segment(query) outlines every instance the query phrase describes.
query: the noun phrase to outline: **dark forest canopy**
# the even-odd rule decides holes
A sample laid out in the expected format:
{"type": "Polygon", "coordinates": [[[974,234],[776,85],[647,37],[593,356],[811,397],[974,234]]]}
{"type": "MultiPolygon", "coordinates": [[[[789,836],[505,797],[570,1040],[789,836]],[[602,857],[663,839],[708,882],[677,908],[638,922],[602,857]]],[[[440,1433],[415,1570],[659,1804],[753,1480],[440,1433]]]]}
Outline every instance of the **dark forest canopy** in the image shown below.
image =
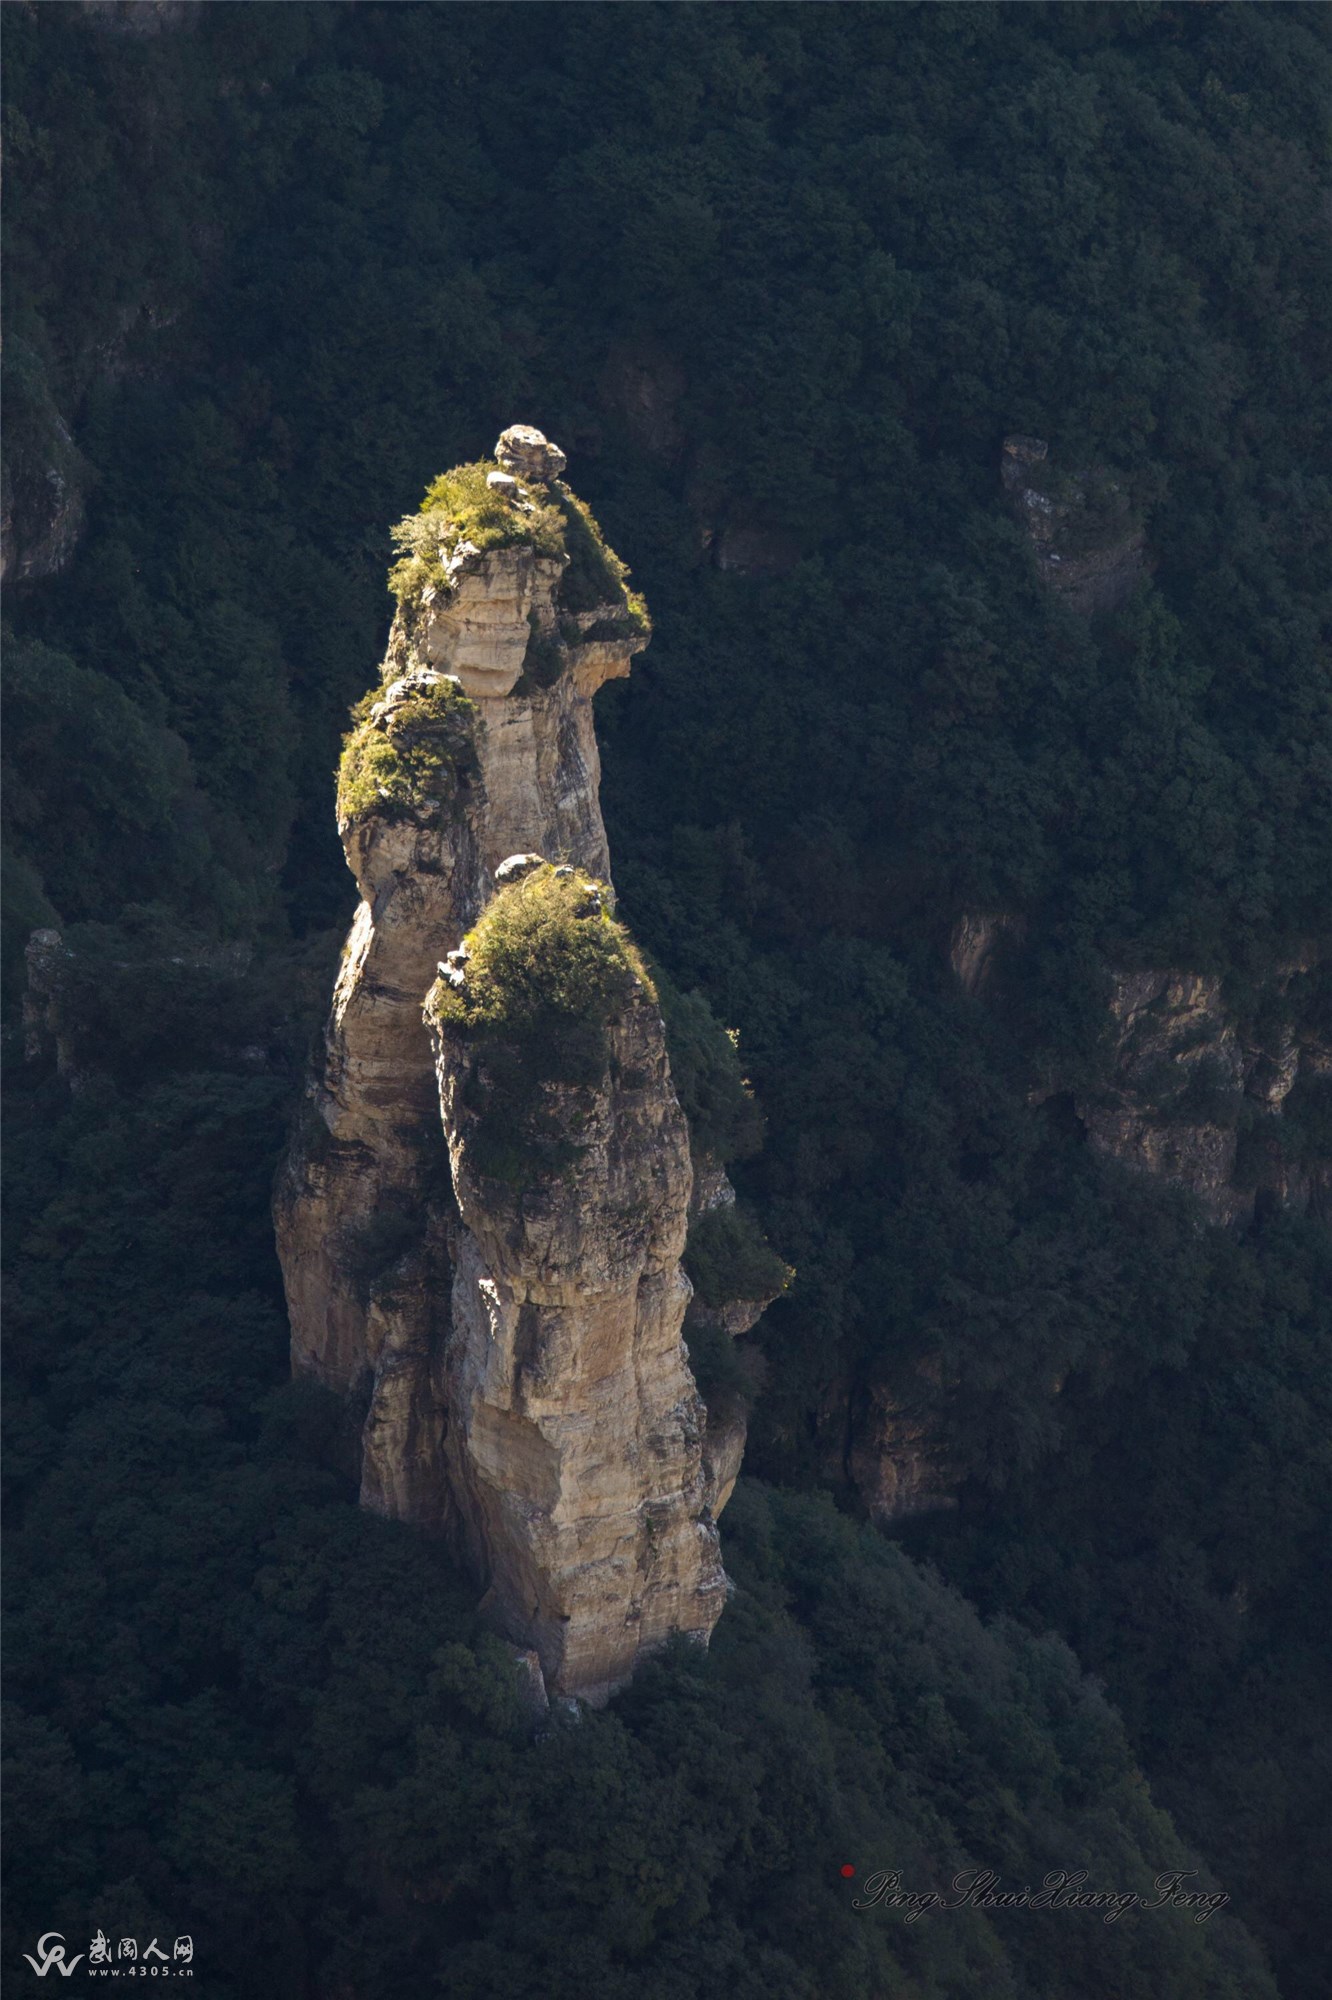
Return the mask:
{"type": "MultiPolygon", "coordinates": [[[[46,1929],[196,1932],[205,1995],[392,1994],[748,1995],[1319,1995],[1330,1980],[1316,1897],[1330,1788],[1325,1541],[1332,1386],[1328,1232],[1279,1212],[1234,1235],[1203,1228],[1184,1197],[1114,1175],[1030,1088],[1097,1075],[1106,968],[1173,964],[1223,974],[1237,1007],[1260,1007],[1265,971],[1327,929],[1332,823],[1329,16],[1311,7],[211,5],[132,33],[114,12],[17,2],[6,9],[5,508],[19,553],[5,627],[5,968],[9,1080],[8,1383],[11,1964],[46,1929]],[[737,1590],[709,1656],[670,1656],[605,1713],[531,1743],[463,1582],[411,1534],[357,1514],[337,1473],[337,1413],[290,1385],[266,1194],[354,895],[332,824],[337,747],[388,629],[390,529],[446,466],[477,459],[515,418],[547,430],[653,609],[652,648],[597,703],[619,906],[669,983],[683,1035],[734,1026],[767,1133],[735,1178],[799,1282],[766,1316],[749,1468],[722,1532],[737,1590]],[[941,1414],[964,1505],[893,1542],[833,1511],[825,1413],[870,1367],[942,1354],[956,1390],[941,1414]],[[940,1878],[971,1861],[1015,1878],[1066,1865],[1136,1888],[1187,1849],[1233,1898],[1208,1925],[977,1919],[899,1926],[851,1910],[842,1861],[940,1878]],[[1099,470],[1143,527],[1150,561],[1124,603],[1087,620],[1045,588],[998,479],[1003,439],[1046,438],[1054,466],[1099,470]],[[24,941],[57,925],[74,955],[59,1025],[84,1087],[16,1061],[24,941]],[[1023,914],[1022,1006],[986,1009],[956,989],[940,948],[966,908],[1023,914]]],[[[1326,1147],[1328,1106],[1308,1100],[1296,1141],[1326,1147]]]]}

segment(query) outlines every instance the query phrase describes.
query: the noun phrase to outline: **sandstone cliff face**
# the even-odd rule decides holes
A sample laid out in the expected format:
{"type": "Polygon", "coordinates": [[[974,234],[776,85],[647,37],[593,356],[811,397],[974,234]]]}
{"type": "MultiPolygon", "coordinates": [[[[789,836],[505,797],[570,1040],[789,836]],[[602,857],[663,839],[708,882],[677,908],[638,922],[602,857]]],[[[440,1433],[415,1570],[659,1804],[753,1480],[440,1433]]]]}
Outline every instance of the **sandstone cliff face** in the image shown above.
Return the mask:
{"type": "MultiPolygon", "coordinates": [[[[439,960],[479,915],[492,891],[493,871],[508,854],[537,846],[605,876],[610,870],[598,800],[599,764],[590,706],[596,679],[578,675],[576,655],[555,685],[521,698],[480,693],[470,720],[470,756],[459,762],[451,797],[342,816],[339,829],[362,898],[346,946],[328,1023],[323,1070],[313,1082],[302,1138],[289,1155],[277,1196],[278,1234],[291,1319],[294,1363],[336,1389],[368,1398],[361,1477],[364,1503],[387,1513],[440,1527],[448,1520],[448,1497],[441,1456],[444,1410],[438,1370],[447,1328],[448,1267],[443,1221],[449,1194],[431,1051],[420,1009],[439,960]],[[376,1270],[376,1246],[394,1249],[391,1221],[414,1238],[376,1270]]],[[[508,603],[523,647],[530,639],[518,576],[531,565],[526,551],[502,549],[473,559],[458,586],[464,647],[497,604],[508,603]]],[[[389,683],[374,726],[392,741],[395,709],[439,682],[429,669],[412,667],[389,683]]],[[[393,664],[404,664],[400,636],[391,645],[393,664]]],[[[478,687],[467,662],[458,681],[478,687]]],[[[628,644],[612,664],[627,672],[628,644]]],[[[542,578],[546,610],[555,577],[542,578]]]]}
{"type": "Polygon", "coordinates": [[[483,1145],[493,1118],[494,1069],[514,1053],[503,1041],[477,1040],[431,1007],[443,1118],[460,1218],[454,1237],[453,1328],[444,1371],[451,1421],[445,1450],[470,1556],[511,1638],[538,1651],[548,1683],[598,1699],[628,1678],[639,1655],[677,1630],[706,1638],[722,1608],[725,1584],[706,1496],[701,1447],[706,1418],[689,1370],[680,1334],[691,1287],[681,1269],[692,1180],[687,1127],[672,1088],[660,1014],[640,979],[614,1008],[593,1073],[578,1081],[544,1079],[520,1101],[509,1143],[519,1147],[520,1165],[499,1176],[483,1145]]]}
{"type": "Polygon", "coordinates": [[[828,1378],[817,1408],[818,1457],[821,1475],[830,1488],[849,1497],[872,1523],[884,1527],[916,1517],[956,1508],[962,1471],[949,1455],[943,1433],[941,1375],[927,1360],[909,1370],[895,1370],[891,1381],[884,1378],[883,1366],[865,1368],[846,1363],[828,1378]]]}
{"type": "Polygon", "coordinates": [[[625,1001],[602,1076],[564,1096],[540,1093],[539,1115],[584,1149],[572,1178],[533,1170],[519,1190],[477,1172],[465,1101],[475,1058],[441,1039],[438,1070],[421,1008],[440,967],[494,899],[501,863],[550,856],[610,889],[591,698],[647,641],[611,567],[605,603],[563,602],[566,560],[523,540],[523,512],[536,519],[564,459],[535,432],[507,432],[483,497],[492,523],[496,499],[520,511],[513,540],[481,549],[465,532],[443,542],[429,584],[404,603],[391,636],[380,698],[364,708],[344,759],[338,826],[362,898],[343,955],[319,1069],[275,1193],[275,1219],[291,1322],[293,1363],[363,1408],[360,1469],[362,1504],[452,1535],[486,1585],[497,1622],[538,1653],[557,1691],[599,1697],[628,1674],[640,1652],[676,1629],[707,1636],[724,1593],[700,1456],[704,1419],[679,1335],[690,1288],[679,1267],[691,1181],[685,1123],[671,1088],[660,1019],[645,991],[625,1001]]]}
{"type": "Polygon", "coordinates": [[[1166,971],[1116,976],[1110,1006],[1115,1035],[1113,1082],[1097,1099],[1079,1098],[1075,1106],[1093,1148],[1195,1192],[1213,1221],[1231,1222],[1253,1205],[1233,1186],[1239,1136],[1230,1103],[1243,1088],[1245,1062],[1236,1033],[1222,1006],[1219,979],[1166,971]],[[1212,1110],[1189,1085],[1205,1079],[1212,1110]]]}
{"type": "Polygon", "coordinates": [[[1286,1145],[1286,1103],[1298,1081],[1319,1088],[1332,1072],[1332,1052],[1314,1020],[1304,1020],[1292,989],[1315,969],[1317,959],[1312,955],[1274,968],[1267,982],[1267,1017],[1241,1023],[1218,978],[1171,969],[1115,975],[1109,1004],[1114,1042],[1112,1077],[1105,1090],[1075,1103],[1094,1148],[1194,1193],[1212,1222],[1231,1223],[1251,1214],[1260,1191],[1288,1205],[1327,1215],[1332,1161],[1286,1145]]]}
{"type": "MultiPolygon", "coordinates": [[[[948,1464],[939,1451],[931,1402],[926,1393],[917,1407],[908,1399],[892,1395],[883,1384],[871,1384],[851,1399],[844,1470],[871,1519],[881,1524],[955,1506],[956,1469],[948,1464]]],[[[922,1391],[928,1390],[928,1380],[921,1380],[922,1391]]]]}
{"type": "MultiPolygon", "coordinates": [[[[313,1084],[304,1140],[291,1153],[278,1195],[279,1234],[297,1365],[339,1390],[368,1396],[362,1467],[362,1499],[383,1512],[439,1526],[447,1519],[447,1491],[439,1452],[445,1421],[437,1369],[447,1327],[447,1258],[442,1219],[449,1199],[431,1053],[420,1010],[442,953],[456,945],[489,899],[494,870],[508,854],[538,843],[602,874],[609,870],[597,796],[599,769],[589,695],[569,675],[524,699],[481,697],[470,719],[470,757],[461,762],[452,799],[342,818],[340,829],[362,899],[348,939],[328,1025],[323,1072],[313,1084]],[[376,1243],[385,1241],[385,1219],[420,1233],[381,1270],[374,1268],[376,1243]]],[[[518,569],[522,553],[501,550],[479,560],[460,588],[494,601],[493,576],[518,569]]],[[[418,668],[390,683],[376,724],[392,740],[395,707],[439,680],[418,668]]]]}

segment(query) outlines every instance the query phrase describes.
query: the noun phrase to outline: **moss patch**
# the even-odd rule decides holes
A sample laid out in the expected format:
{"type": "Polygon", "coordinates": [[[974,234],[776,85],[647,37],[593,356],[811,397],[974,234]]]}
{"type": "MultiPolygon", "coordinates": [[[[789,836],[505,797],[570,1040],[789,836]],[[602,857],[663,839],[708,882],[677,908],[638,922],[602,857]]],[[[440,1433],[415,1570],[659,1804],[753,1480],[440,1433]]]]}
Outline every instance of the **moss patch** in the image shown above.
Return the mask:
{"type": "Polygon", "coordinates": [[[419,604],[428,590],[443,591],[450,587],[446,567],[460,543],[469,542],[480,551],[525,545],[541,556],[567,560],[556,596],[561,611],[575,615],[600,611],[595,637],[649,636],[651,627],[643,597],[628,587],[628,568],[607,544],[589,508],[562,483],[521,485],[518,503],[487,485],[488,475],[500,468],[490,459],[455,467],[431,482],[419,511],[400,522],[392,534],[400,558],[389,572],[389,587],[401,604],[419,604]]]}
{"type": "Polygon", "coordinates": [[[509,546],[529,546],[538,554],[557,558],[564,554],[564,521],[562,511],[541,487],[523,488],[527,503],[520,507],[487,485],[487,476],[500,468],[491,459],[458,466],[436,478],[427,490],[418,513],[407,517],[393,529],[393,541],[401,556],[389,573],[389,587],[400,603],[419,602],[426,588],[447,589],[446,566],[458,544],[466,540],[482,551],[509,546]]]}
{"type": "Polygon", "coordinates": [[[473,1150],[480,1171],[498,1179],[520,1181],[534,1168],[557,1171],[578,1154],[577,1139],[570,1135],[568,1106],[557,1112],[558,1126],[546,1108],[545,1085],[595,1086],[604,1073],[608,1057],[607,1030],[613,1016],[640,986],[656,999],[650,976],[628,932],[606,911],[593,907],[601,887],[579,871],[563,876],[550,864],[500,891],[466,942],[470,953],[465,984],[460,989],[438,980],[427,999],[427,1012],[442,1028],[481,1046],[467,1105],[478,1117],[473,1150]]]}
{"type": "Polygon", "coordinates": [[[640,982],[655,1000],[655,988],[628,931],[604,909],[598,914],[585,914],[602,887],[579,870],[564,876],[549,863],[500,891],[466,941],[470,954],[465,985],[458,990],[441,983],[434,990],[434,1007],[439,1020],[474,1035],[532,1042],[570,1026],[605,1028],[614,1012],[640,982]]]}
{"type": "Polygon", "coordinates": [[[338,775],[337,806],[339,821],[352,821],[375,811],[390,817],[418,816],[451,803],[461,778],[475,763],[473,732],[476,709],[453,680],[441,678],[433,686],[425,685],[378,723],[370,720],[370,711],[382,697],[382,690],[373,690],[352,712],[357,725],[345,739],[338,775]]]}

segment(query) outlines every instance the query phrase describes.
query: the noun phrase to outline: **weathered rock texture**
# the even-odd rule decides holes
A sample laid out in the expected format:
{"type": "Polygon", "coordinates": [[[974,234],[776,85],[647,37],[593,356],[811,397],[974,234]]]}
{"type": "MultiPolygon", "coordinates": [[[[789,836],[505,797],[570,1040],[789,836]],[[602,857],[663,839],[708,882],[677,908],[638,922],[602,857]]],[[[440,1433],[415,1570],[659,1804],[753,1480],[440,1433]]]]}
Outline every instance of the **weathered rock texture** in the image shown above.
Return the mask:
{"type": "Polygon", "coordinates": [[[493,871],[509,854],[531,848],[566,857],[601,877],[609,875],[591,697],[601,679],[628,671],[632,641],[591,665],[572,647],[553,686],[512,695],[517,668],[496,675],[490,662],[516,654],[519,667],[536,628],[554,632],[559,566],[520,546],[467,555],[455,572],[447,616],[399,617],[390,640],[385,695],[372,722],[392,741],[394,709],[437,668],[476,693],[470,756],[455,773],[452,795],[340,818],[344,848],[362,898],[348,940],[302,1135],[290,1153],[277,1194],[278,1235],[290,1310],[294,1365],[339,1390],[368,1398],[361,1475],[364,1504],[437,1527],[448,1522],[448,1495],[441,1454],[445,1412],[439,1371],[448,1323],[448,1264],[443,1220],[450,1200],[432,1056],[420,1009],[440,958],[479,916],[492,891],[493,871]]]}
{"type": "Polygon", "coordinates": [[[705,1420],[680,1337],[690,1286],[681,1268],[692,1180],[687,1126],[673,1091],[659,1011],[639,981],[611,1019],[600,1074],[586,1082],[545,1084],[533,1097],[526,1120],[539,1130],[520,1178],[492,1178],[479,1146],[495,1048],[435,1019],[440,1097],[460,1218],[454,1241],[453,1328],[445,1363],[448,1467],[472,1563],[489,1581],[493,1606],[512,1639],[537,1649],[548,1683],[598,1699],[628,1678],[639,1655],[678,1631],[706,1637],[720,1612],[726,1587],[706,1495],[701,1449],[705,1420]]]}
{"type": "MultiPolygon", "coordinates": [[[[458,943],[490,897],[494,869],[512,852],[540,845],[604,876],[609,864],[598,800],[599,767],[590,700],[569,670],[551,687],[522,698],[483,698],[476,703],[470,762],[459,771],[452,800],[343,819],[339,829],[362,899],[347,942],[303,1137],[289,1157],[278,1196],[279,1235],[297,1366],[340,1390],[368,1396],[361,1477],[364,1502],[387,1513],[441,1527],[447,1520],[447,1487],[440,1454],[445,1414],[438,1372],[448,1321],[448,1266],[443,1224],[449,1198],[432,1059],[420,1011],[441,954],[458,943]]],[[[527,551],[499,550],[478,559],[459,586],[460,597],[496,602],[495,577],[521,569],[527,551]]],[[[379,722],[391,736],[394,698],[410,692],[414,670],[390,683],[379,722]]]]}
{"type": "Polygon", "coordinates": [[[522,547],[501,550],[485,557],[466,543],[449,565],[452,588],[429,604],[420,648],[431,665],[457,678],[468,696],[495,699],[509,695],[520,677],[532,634],[530,620],[546,633],[554,629],[553,595],[563,567],[559,559],[543,558],[522,547]]]}
{"type": "Polygon", "coordinates": [[[82,533],[91,471],[63,418],[43,392],[35,408],[11,427],[0,477],[0,580],[12,583],[29,582],[57,575],[68,565],[82,533]]]}
{"type": "Polygon", "coordinates": [[[558,478],[565,469],[567,462],[564,452],[533,427],[514,424],[502,432],[496,447],[496,459],[500,471],[516,479],[546,483],[558,478]]]}
{"type": "Polygon", "coordinates": [[[959,919],[953,930],[949,947],[949,960],[952,971],[964,989],[975,996],[983,994],[993,975],[997,955],[1006,941],[1020,942],[1026,931],[1025,918],[999,913],[967,912],[959,919]]]}
{"type": "MultiPolygon", "coordinates": [[[[539,1654],[558,1692],[598,1695],[627,1675],[640,1651],[676,1629],[707,1636],[724,1591],[701,1469],[702,1414],[679,1337],[689,1287],[678,1266],[690,1189],[687,1142],[654,1005],[640,997],[615,1031],[613,1072],[576,1109],[596,1135],[572,1189],[539,1178],[522,1193],[481,1182],[472,1171],[455,1070],[442,1060],[439,1082],[421,1007],[438,968],[484,911],[506,858],[550,856],[610,884],[591,698],[647,641],[618,583],[593,611],[560,602],[565,564],[522,543],[479,551],[462,532],[443,554],[445,582],[404,603],[390,638],[383,692],[349,741],[338,827],[362,898],[342,958],[320,1066],[275,1193],[277,1234],[291,1321],[293,1364],[362,1407],[360,1474],[362,1504],[451,1535],[477,1568],[498,1623],[539,1654]]],[[[504,435],[505,480],[489,489],[524,505],[521,477],[557,477],[564,455],[518,427],[504,435]]]]}
{"type": "Polygon", "coordinates": [[[826,1380],[818,1407],[816,1428],[818,1459],[823,1479],[879,1526],[955,1508],[962,1472],[949,1453],[944,1436],[945,1396],[939,1366],[927,1358],[907,1368],[882,1361],[861,1366],[846,1360],[826,1380]]]}
{"type": "MultiPolygon", "coordinates": [[[[703,1463],[708,1511],[717,1520],[732,1495],[740,1470],[747,1438],[750,1394],[737,1388],[709,1391],[703,1446],[703,1463]]],[[[779,1291],[769,1284],[756,1295],[731,1297],[716,1305],[707,1304],[697,1294],[690,1300],[685,1319],[686,1344],[696,1341],[701,1332],[713,1332],[737,1342],[752,1331],[779,1291]]],[[[736,1192],[720,1162],[707,1155],[695,1156],[693,1193],[690,1206],[691,1224],[710,1212],[735,1208],[736,1192]]],[[[740,1285],[740,1291],[754,1293],[751,1283],[740,1285]]],[[[742,1348],[740,1352],[752,1358],[752,1349],[742,1348]]],[[[788,1283],[795,1273],[787,1271],[788,1283]]]]}
{"type": "Polygon", "coordinates": [[[892,1394],[881,1384],[869,1385],[849,1402],[845,1472],[871,1519],[882,1523],[955,1506],[956,1469],[947,1463],[938,1449],[931,1384],[922,1376],[920,1402],[892,1394]]]}
{"type": "Polygon", "coordinates": [[[1094,1148],[1195,1194],[1212,1222],[1230,1223],[1250,1215],[1260,1192],[1320,1215],[1328,1214],[1332,1162],[1292,1140],[1284,1113],[1295,1085],[1322,1092],[1332,1074],[1332,1048],[1295,991],[1317,967],[1311,955],[1274,968],[1266,984],[1265,1003],[1243,1022],[1217,977],[1170,969],[1115,975],[1109,1004],[1114,1042],[1111,1080],[1101,1092],[1076,1100],[1076,1108],[1094,1148]]]}
{"type": "MultiPolygon", "coordinates": [[[[1169,967],[1109,974],[1106,1071],[1098,1087],[1084,1089],[1067,1100],[1095,1150],[1196,1195],[1209,1220],[1226,1225],[1249,1217],[1262,1196],[1324,1218],[1332,1213],[1332,1165],[1323,1136],[1332,1086],[1332,1035],[1328,1034],[1332,965],[1326,947],[1311,947],[1273,967],[1242,1004],[1218,976],[1169,967]]],[[[949,965],[963,988],[984,998],[1001,970],[1001,947],[1025,935],[1023,918],[969,911],[957,920],[949,944],[949,965]]],[[[1057,1083],[1033,1091],[1033,1102],[1060,1093],[1057,1083]]]]}
{"type": "Polygon", "coordinates": [[[1032,542],[1042,579],[1082,615],[1114,610],[1131,595],[1147,569],[1145,533],[1118,481],[1099,469],[1059,473],[1050,462],[1048,444],[1041,439],[1013,434],[1004,441],[1001,464],[1002,483],[1009,502],[1032,542]]]}

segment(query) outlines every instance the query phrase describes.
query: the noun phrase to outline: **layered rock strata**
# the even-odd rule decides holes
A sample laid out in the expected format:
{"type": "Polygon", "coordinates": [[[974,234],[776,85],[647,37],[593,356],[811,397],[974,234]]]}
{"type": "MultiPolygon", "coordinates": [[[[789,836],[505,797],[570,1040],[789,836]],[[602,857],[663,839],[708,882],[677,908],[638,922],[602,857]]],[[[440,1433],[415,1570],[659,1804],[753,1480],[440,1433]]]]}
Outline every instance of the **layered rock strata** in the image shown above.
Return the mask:
{"type": "MultiPolygon", "coordinates": [[[[659,1010],[642,977],[629,968],[591,1056],[580,1048],[571,1070],[558,1060],[559,1025],[524,1030],[537,1045],[529,1077],[519,1030],[487,1034],[470,1028],[465,1003],[445,1004],[469,985],[472,951],[447,965],[427,1007],[435,1039],[442,1116],[460,1217],[453,1239],[452,1333],[445,1361],[448,1469],[473,1568],[489,1578],[493,1607],[513,1640],[537,1649],[547,1681],[597,1699],[628,1678],[639,1655],[678,1631],[706,1637],[720,1612],[725,1587],[701,1464],[705,1416],[680,1336],[691,1287],[681,1268],[692,1181],[687,1125],[673,1091],[659,1010]]],[[[573,871],[543,868],[506,888],[496,908],[578,894],[577,918],[602,930],[610,924],[601,887],[573,871]]]]}
{"type": "Polygon", "coordinates": [[[293,1367],[346,1396],[359,1412],[362,1503],[450,1535],[484,1582],[497,1624],[538,1654],[556,1692],[600,1696],[627,1675],[640,1652],[676,1629],[707,1636],[724,1589],[701,1463],[703,1418],[679,1334],[689,1288],[679,1266],[690,1187],[687,1135],[671,1086],[660,1019],[646,989],[624,1003],[605,1074],[563,1109],[585,1129],[573,1182],[534,1170],[519,1189],[478,1174],[468,1140],[461,1052],[436,1065],[421,1008],[439,970],[459,978],[469,933],[497,893],[548,856],[611,889],[591,697],[646,644],[646,618],[559,477],[564,455],[527,427],[512,427],[489,468],[462,468],[475,512],[427,512],[404,526],[404,544],[420,555],[393,627],[378,698],[362,704],[339,779],[339,830],[361,897],[338,976],[321,1060],[276,1190],[275,1219],[291,1322],[293,1367]],[[550,532],[563,513],[573,554],[550,532]]]}
{"type": "MultiPolygon", "coordinates": [[[[447,1258],[441,1219],[449,1200],[431,1054],[420,1011],[441,954],[456,944],[489,900],[494,869],[514,850],[540,844],[604,875],[609,866],[597,795],[599,769],[588,685],[567,672],[551,687],[517,698],[482,695],[462,713],[468,739],[450,774],[451,797],[343,811],[339,827],[361,899],[344,952],[326,1035],[322,1070],[313,1084],[302,1138],[289,1156],[278,1195],[278,1229],[297,1366],[335,1388],[368,1397],[361,1475],[364,1503],[390,1514],[443,1526],[448,1504],[440,1454],[444,1419],[437,1365],[447,1327],[447,1258]],[[380,1250],[395,1249],[386,1267],[375,1268],[380,1250]]],[[[370,726],[392,744],[405,738],[399,720],[438,688],[443,677],[417,667],[391,681],[370,726]]],[[[502,550],[477,558],[459,585],[458,596],[492,605],[523,563],[523,552],[502,550]]],[[[477,684],[466,668],[457,682],[477,684]]]]}

